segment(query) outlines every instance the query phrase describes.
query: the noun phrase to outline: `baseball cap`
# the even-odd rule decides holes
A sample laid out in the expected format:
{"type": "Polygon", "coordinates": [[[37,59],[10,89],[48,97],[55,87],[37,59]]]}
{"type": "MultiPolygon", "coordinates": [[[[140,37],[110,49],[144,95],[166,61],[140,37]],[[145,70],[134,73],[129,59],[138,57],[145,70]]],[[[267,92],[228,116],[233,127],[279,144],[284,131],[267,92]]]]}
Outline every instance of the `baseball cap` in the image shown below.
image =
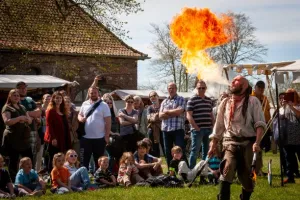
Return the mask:
{"type": "Polygon", "coordinates": [[[23,85],[26,87],[27,87],[27,84],[25,82],[21,81],[16,84],[16,88],[17,88],[23,85]]]}
{"type": "Polygon", "coordinates": [[[265,83],[262,81],[258,81],[255,86],[256,86],[260,88],[265,88],[265,83]]]}

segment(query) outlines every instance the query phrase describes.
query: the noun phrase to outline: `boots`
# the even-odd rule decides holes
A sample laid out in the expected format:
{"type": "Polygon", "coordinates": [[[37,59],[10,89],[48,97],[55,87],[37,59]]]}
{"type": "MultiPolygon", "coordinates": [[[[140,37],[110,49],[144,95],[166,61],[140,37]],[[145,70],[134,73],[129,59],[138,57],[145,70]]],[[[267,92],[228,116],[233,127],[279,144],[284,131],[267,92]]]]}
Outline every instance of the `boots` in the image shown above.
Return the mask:
{"type": "Polygon", "coordinates": [[[230,187],[231,183],[225,181],[221,181],[220,184],[220,192],[217,197],[218,200],[230,200],[230,187]]]}
{"type": "Polygon", "coordinates": [[[250,195],[251,197],[252,192],[245,191],[243,188],[242,193],[241,195],[240,193],[240,200],[250,200],[250,195]]]}

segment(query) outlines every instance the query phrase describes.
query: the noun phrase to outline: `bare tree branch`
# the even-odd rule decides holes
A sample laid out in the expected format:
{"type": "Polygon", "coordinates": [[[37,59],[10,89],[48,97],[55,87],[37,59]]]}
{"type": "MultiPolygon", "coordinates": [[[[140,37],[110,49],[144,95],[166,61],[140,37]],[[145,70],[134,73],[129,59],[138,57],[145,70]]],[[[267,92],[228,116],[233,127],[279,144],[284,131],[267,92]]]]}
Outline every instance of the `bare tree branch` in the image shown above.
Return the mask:
{"type": "Polygon", "coordinates": [[[249,17],[244,14],[237,14],[229,11],[226,15],[233,17],[233,26],[226,27],[226,31],[233,39],[229,43],[207,50],[212,59],[223,64],[236,64],[242,62],[251,61],[260,62],[264,62],[263,56],[267,55],[268,49],[262,44],[258,41],[254,34],[256,28],[252,24],[249,17]]]}

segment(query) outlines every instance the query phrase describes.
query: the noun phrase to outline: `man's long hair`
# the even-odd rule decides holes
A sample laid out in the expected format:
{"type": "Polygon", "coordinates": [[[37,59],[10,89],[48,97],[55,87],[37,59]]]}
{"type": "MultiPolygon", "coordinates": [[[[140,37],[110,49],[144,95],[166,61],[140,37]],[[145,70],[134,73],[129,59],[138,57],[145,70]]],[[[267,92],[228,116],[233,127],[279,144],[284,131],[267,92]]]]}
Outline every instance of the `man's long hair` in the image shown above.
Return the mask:
{"type": "Polygon", "coordinates": [[[242,114],[245,120],[245,124],[246,123],[247,113],[249,98],[252,91],[252,87],[249,85],[245,92],[245,97],[242,108],[242,114]]]}

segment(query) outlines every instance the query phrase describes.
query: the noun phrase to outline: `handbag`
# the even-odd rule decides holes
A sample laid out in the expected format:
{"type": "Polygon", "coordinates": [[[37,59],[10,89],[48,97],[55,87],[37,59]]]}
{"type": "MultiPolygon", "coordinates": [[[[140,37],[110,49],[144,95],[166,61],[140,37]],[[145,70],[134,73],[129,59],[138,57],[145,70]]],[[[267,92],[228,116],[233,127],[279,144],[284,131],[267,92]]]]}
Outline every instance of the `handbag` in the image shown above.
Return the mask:
{"type": "MultiPolygon", "coordinates": [[[[78,139],[81,139],[85,134],[86,136],[85,127],[85,122],[79,122],[78,127],[76,131],[78,136],[78,139]]],[[[94,104],[88,112],[86,116],[86,120],[91,114],[92,116],[92,114],[100,104],[102,102],[101,98],[97,103],[94,104]]]]}

